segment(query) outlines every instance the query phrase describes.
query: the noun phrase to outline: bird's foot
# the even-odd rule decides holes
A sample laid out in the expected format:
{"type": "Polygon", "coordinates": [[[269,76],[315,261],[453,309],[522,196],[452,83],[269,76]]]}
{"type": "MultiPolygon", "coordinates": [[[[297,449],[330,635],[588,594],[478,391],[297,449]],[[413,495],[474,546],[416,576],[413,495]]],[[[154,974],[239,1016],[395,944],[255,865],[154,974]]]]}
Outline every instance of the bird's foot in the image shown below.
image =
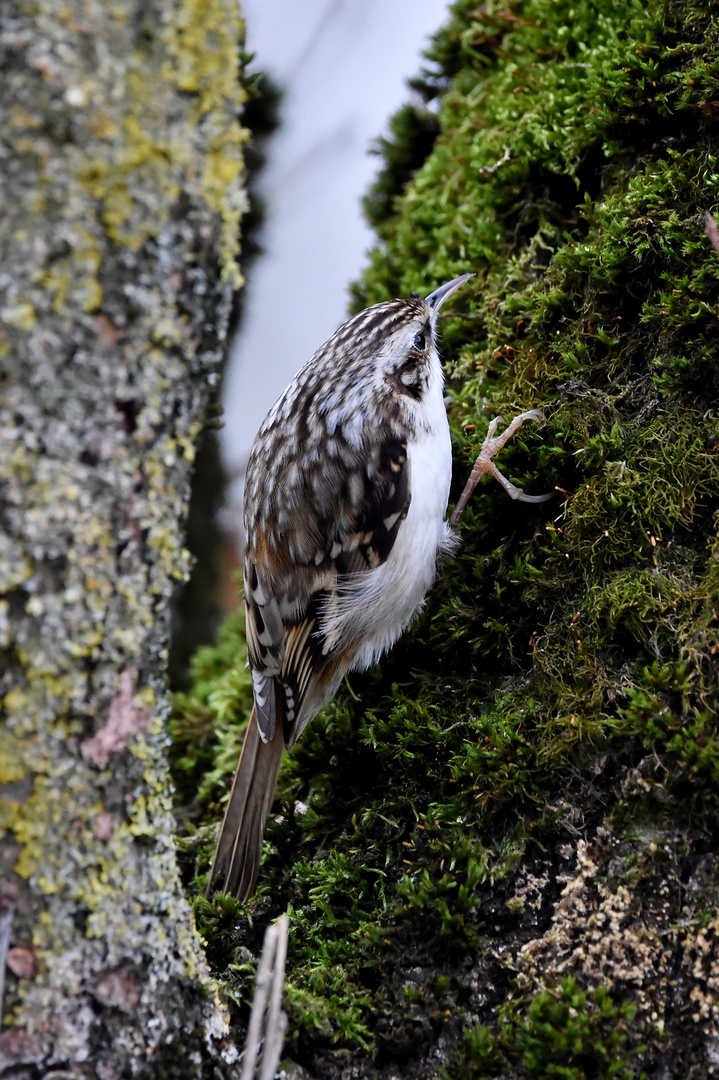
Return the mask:
{"type": "Polygon", "coordinates": [[[481,477],[486,474],[492,475],[505,489],[512,499],[532,503],[542,503],[553,497],[554,492],[536,496],[529,495],[506,479],[492,460],[525,421],[530,420],[538,423],[544,420],[544,415],[541,410],[529,410],[515,417],[500,435],[495,435],[498,424],[504,421],[502,417],[497,417],[490,423],[487,434],[464,489],[449,519],[449,524],[454,526],[458,521],[481,477]]]}

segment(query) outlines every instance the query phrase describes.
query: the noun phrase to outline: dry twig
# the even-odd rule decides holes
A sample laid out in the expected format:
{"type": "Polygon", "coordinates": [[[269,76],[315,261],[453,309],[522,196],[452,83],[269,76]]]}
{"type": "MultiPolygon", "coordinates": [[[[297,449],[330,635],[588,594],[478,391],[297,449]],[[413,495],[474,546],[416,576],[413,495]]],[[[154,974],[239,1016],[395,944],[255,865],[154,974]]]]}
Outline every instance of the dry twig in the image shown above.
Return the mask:
{"type": "Polygon", "coordinates": [[[241,1080],[270,1080],[274,1077],[281,1054],[287,1025],[287,1017],[281,1009],[281,1001],[285,970],[288,932],[288,917],[284,915],[267,928],[261,957],[256,978],[255,991],[248,1029],[241,1080]],[[259,1071],[257,1067],[262,1046],[262,1054],[259,1071]],[[269,1006],[266,1010],[269,997],[269,1006]]]}
{"type": "Polygon", "coordinates": [[[718,256],[719,254],[719,227],[716,220],[710,212],[706,210],[704,217],[705,231],[713,246],[718,256]]]}

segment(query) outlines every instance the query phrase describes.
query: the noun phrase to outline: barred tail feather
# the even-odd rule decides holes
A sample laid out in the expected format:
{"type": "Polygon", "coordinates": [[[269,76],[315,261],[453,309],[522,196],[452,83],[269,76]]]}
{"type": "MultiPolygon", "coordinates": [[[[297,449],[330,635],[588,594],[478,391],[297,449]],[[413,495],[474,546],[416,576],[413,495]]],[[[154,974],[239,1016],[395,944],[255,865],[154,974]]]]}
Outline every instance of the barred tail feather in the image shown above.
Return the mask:
{"type": "Polygon", "coordinates": [[[253,706],[219,837],[205,895],[210,896],[215,876],[224,874],[223,890],[236,896],[241,901],[245,901],[254,889],[262,854],[263,833],[273,798],[284,746],[282,722],[277,724],[272,738],[265,744],[259,736],[255,710],[253,706]]]}

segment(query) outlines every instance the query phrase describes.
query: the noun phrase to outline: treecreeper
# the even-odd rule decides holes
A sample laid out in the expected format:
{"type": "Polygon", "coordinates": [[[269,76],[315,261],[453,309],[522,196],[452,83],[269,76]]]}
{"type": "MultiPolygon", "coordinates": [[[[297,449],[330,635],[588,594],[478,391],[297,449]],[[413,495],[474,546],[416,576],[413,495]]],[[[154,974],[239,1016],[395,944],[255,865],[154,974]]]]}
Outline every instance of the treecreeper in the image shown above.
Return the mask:
{"type": "Polygon", "coordinates": [[[543,414],[535,409],[520,414],[497,436],[498,418],[493,420],[465,488],[449,520],[446,516],[452,468],[450,434],[443,394],[444,376],[437,348],[437,319],[442,303],[473,275],[464,273],[422,299],[418,296],[379,303],[353,316],[311,357],[269,412],[254,442],[247,467],[244,509],[245,538],[244,581],[247,646],[255,699],[208,880],[207,894],[220,874],[224,889],[244,901],[253,890],[258,874],[265,824],[273,798],[283,747],[291,748],[308,723],[335,694],[346,672],[370,668],[403,632],[423,604],[441,559],[457,544],[454,527],[480,477],[490,472],[515,499],[537,503],[553,495],[529,496],[502,476],[492,459],[525,420],[542,421],[543,414]]]}

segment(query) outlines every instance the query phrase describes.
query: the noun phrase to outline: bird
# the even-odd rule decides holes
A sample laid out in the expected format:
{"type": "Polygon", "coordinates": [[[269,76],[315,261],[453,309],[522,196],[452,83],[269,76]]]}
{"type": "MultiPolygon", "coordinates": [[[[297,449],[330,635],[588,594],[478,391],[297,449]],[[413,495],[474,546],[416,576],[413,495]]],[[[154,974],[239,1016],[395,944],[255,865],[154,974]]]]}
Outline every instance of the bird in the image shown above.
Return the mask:
{"type": "Polygon", "coordinates": [[[553,495],[529,496],[502,476],[492,459],[525,420],[541,421],[544,414],[534,408],[515,417],[500,435],[495,434],[502,417],[493,420],[469,478],[451,517],[446,519],[452,468],[450,433],[444,398],[444,374],[437,347],[438,317],[442,304],[474,275],[465,272],[423,298],[417,294],[376,304],[352,316],[309,359],[268,413],[254,441],[248,461],[244,491],[246,639],[254,702],[209,874],[206,896],[222,874],[222,890],[245,902],[255,888],[261,859],[263,836],[284,749],[291,749],[311,719],[333,698],[347,672],[369,669],[408,627],[425,600],[441,562],[457,545],[456,523],[481,476],[491,473],[514,499],[541,503],[553,495]]]}

